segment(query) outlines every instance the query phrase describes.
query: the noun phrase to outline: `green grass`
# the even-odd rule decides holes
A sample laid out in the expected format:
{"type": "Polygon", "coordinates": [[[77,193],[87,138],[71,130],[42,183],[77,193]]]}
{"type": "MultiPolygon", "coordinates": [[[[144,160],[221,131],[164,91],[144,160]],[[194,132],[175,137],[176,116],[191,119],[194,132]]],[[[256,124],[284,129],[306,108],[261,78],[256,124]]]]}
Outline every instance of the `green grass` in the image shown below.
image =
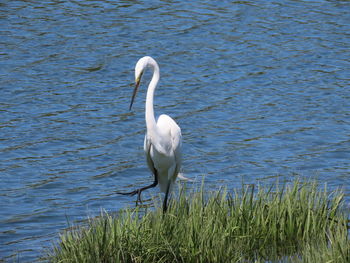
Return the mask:
{"type": "Polygon", "coordinates": [[[224,190],[213,192],[207,192],[201,189],[197,192],[181,191],[177,198],[171,199],[167,213],[163,215],[161,207],[154,209],[127,209],[113,216],[106,213],[98,218],[90,219],[88,225],[69,230],[60,236],[60,242],[54,246],[48,257],[50,262],[268,262],[350,262],[350,244],[347,226],[347,215],[342,209],[343,195],[339,192],[328,192],[326,188],[320,189],[316,183],[303,183],[297,181],[279,188],[277,184],[271,187],[246,187],[237,193],[224,190]]]}

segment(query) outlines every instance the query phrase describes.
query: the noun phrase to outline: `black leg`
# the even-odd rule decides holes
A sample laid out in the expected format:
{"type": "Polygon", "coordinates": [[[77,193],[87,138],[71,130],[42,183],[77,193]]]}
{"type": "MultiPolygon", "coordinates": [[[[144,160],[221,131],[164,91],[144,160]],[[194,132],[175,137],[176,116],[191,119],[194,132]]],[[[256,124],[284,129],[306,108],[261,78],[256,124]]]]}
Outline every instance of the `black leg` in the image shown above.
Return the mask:
{"type": "Polygon", "coordinates": [[[116,192],[118,193],[116,194],[127,195],[133,196],[137,194],[138,195],[136,205],[138,205],[138,202],[142,203],[141,198],[141,192],[147,189],[155,187],[158,185],[158,180],[157,171],[155,171],[154,178],[154,182],[150,185],[137,189],[133,191],[124,193],[120,192],[116,192]]]}
{"type": "Polygon", "coordinates": [[[163,215],[167,210],[167,201],[169,193],[169,192],[171,181],[169,180],[165,195],[163,203],[163,215]]]}

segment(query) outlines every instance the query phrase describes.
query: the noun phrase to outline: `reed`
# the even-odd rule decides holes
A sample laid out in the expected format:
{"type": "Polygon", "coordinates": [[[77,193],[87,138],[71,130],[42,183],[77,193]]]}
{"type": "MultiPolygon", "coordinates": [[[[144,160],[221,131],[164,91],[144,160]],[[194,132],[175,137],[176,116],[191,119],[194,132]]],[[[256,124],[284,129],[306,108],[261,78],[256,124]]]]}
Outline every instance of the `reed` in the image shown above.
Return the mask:
{"type": "Polygon", "coordinates": [[[155,206],[161,208],[139,209],[127,209],[113,216],[106,213],[97,218],[90,219],[87,225],[70,230],[60,235],[60,242],[56,244],[48,256],[49,262],[264,262],[268,261],[299,262],[350,262],[350,244],[347,226],[347,214],[342,209],[343,194],[337,191],[329,192],[325,186],[322,190],[316,183],[304,183],[297,180],[281,187],[277,184],[269,187],[244,187],[239,191],[222,190],[211,192],[205,191],[203,184],[201,190],[190,192],[182,189],[176,198],[171,199],[167,213],[163,214],[161,207],[156,202],[155,206]]]}

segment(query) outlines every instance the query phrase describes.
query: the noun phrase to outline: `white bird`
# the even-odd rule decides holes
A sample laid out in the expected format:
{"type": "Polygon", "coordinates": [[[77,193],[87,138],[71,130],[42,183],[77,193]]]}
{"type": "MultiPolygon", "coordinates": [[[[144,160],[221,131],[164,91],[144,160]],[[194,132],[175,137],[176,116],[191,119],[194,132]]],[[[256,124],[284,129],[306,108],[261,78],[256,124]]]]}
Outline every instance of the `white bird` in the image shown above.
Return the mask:
{"type": "Polygon", "coordinates": [[[154,176],[154,181],[151,185],[143,187],[128,193],[120,193],[118,194],[131,195],[138,194],[137,202],[141,200],[141,191],[157,186],[158,183],[161,191],[165,193],[165,197],[163,203],[163,211],[167,211],[167,201],[169,193],[179,173],[182,160],[181,148],[182,140],[181,129],[172,118],[164,114],[160,115],[157,122],[154,115],[153,99],[154,101],[154,93],[160,77],[159,67],[156,61],[152,57],[146,56],[138,61],[135,67],[135,79],[136,85],[132,97],[130,105],[130,111],[140,84],[141,78],[146,68],[153,70],[153,76],[149,84],[146,97],[145,114],[146,126],[147,130],[144,141],[144,149],[148,166],[154,176]]]}

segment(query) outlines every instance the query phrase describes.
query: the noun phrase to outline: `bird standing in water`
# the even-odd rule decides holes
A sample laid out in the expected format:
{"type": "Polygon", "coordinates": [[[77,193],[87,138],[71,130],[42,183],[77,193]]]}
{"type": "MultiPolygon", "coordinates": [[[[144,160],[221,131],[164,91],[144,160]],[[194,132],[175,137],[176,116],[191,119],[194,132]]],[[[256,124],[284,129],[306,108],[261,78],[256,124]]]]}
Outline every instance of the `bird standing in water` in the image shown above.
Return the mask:
{"type": "Polygon", "coordinates": [[[155,187],[159,184],[161,191],[165,193],[163,204],[163,212],[166,212],[169,193],[178,175],[181,165],[182,158],[181,153],[181,144],[182,137],[180,128],[172,118],[164,114],[160,115],[156,121],[153,108],[154,93],[160,77],[159,67],[156,61],[152,57],[146,56],[138,61],[135,68],[135,79],[136,85],[132,97],[130,105],[130,111],[140,84],[141,78],[146,68],[153,70],[153,76],[149,84],[146,97],[145,114],[146,126],[147,130],[144,141],[144,149],[148,166],[154,176],[154,182],[150,185],[143,187],[127,193],[120,193],[118,194],[131,195],[138,195],[137,202],[141,201],[141,192],[144,190],[155,187]]]}

